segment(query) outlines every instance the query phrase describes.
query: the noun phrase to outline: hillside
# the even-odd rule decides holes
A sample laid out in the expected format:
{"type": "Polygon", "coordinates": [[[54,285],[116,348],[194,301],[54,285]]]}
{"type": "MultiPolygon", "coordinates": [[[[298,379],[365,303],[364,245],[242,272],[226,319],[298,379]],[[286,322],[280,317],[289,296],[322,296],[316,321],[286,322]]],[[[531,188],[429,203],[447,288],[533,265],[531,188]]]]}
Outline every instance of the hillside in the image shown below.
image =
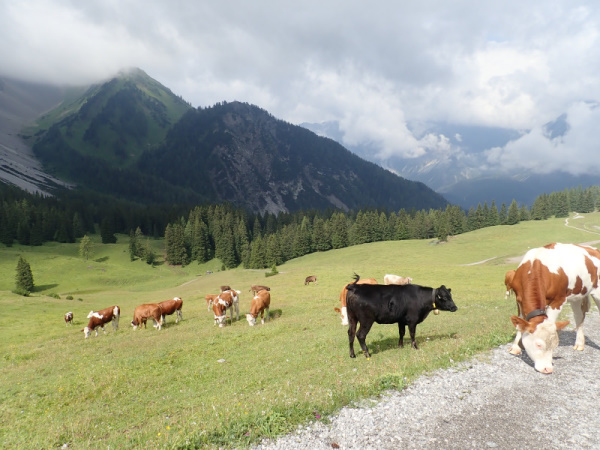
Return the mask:
{"type": "Polygon", "coordinates": [[[408,181],[356,156],[332,140],[320,137],[304,128],[281,121],[255,106],[237,102],[219,104],[212,107],[195,109],[140,70],[134,69],[120,74],[107,82],[90,87],[83,95],[69,97],[58,107],[39,118],[37,127],[27,130],[35,154],[51,174],[76,185],[90,195],[98,193],[143,204],[172,203],[188,204],[228,202],[256,213],[290,212],[305,209],[337,209],[381,208],[390,210],[444,208],[448,201],[421,183],[408,181]]]}
{"type": "Polygon", "coordinates": [[[446,205],[445,200],[421,183],[410,182],[356,156],[332,140],[320,137],[305,129],[274,118],[267,112],[253,105],[234,102],[218,104],[210,108],[189,111],[171,130],[164,145],[155,151],[146,152],[140,161],[139,167],[143,173],[161,176],[169,183],[190,189],[207,197],[247,207],[255,212],[286,212],[301,209],[323,209],[335,207],[344,210],[366,207],[379,207],[393,210],[416,208],[440,208],[446,205]]]}

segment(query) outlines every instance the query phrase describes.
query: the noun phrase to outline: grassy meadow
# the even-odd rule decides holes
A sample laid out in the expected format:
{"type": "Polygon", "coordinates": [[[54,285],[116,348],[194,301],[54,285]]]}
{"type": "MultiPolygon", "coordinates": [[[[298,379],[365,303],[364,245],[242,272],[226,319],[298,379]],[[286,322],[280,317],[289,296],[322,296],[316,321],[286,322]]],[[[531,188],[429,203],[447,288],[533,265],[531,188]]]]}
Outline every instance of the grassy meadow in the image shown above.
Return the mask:
{"type": "MultiPolygon", "coordinates": [[[[41,247],[0,246],[0,445],[4,448],[48,448],[66,445],[70,448],[244,446],[265,437],[285,433],[310,420],[324,420],[342,406],[374,396],[386,389],[401,389],[425,373],[454,364],[509,341],[515,336],[509,318],[515,311],[514,300],[504,300],[504,273],[518,265],[518,259],[530,248],[553,242],[592,242],[600,239],[600,212],[576,219],[554,219],[487,228],[451,238],[447,243],[437,244],[429,240],[381,242],[308,255],[280,266],[278,275],[266,278],[263,271],[238,269],[219,272],[219,261],[180,268],[163,265],[151,267],[140,261],[130,262],[125,235],[114,245],[95,244],[93,257],[87,261],[78,256],[78,244],[47,244],[41,247]],[[373,356],[368,360],[357,350],[357,359],[349,359],[347,331],[332,308],[339,306],[339,292],[356,271],[363,278],[373,277],[382,282],[386,272],[413,277],[415,285],[450,287],[459,311],[429,316],[417,329],[418,351],[397,348],[398,330],[394,325],[374,325],[366,339],[373,356]],[[133,331],[130,322],[136,305],[165,300],[177,296],[183,297],[183,321],[176,325],[172,315],[160,332],[152,328],[133,331]],[[224,328],[215,327],[203,296],[217,292],[224,283],[241,290],[240,321],[224,328]],[[87,323],[87,312],[118,304],[122,310],[118,332],[107,326],[107,334],[85,339],[81,330],[87,323]],[[251,283],[271,286],[271,322],[249,328],[244,314],[249,311],[251,283]],[[36,289],[30,297],[13,295],[16,264],[21,254],[32,267],[36,289]],[[62,316],[68,311],[74,312],[74,326],[66,326],[62,316]],[[303,286],[306,275],[317,275],[318,285],[303,286]]],[[[153,241],[160,255],[162,241],[153,241]]]]}

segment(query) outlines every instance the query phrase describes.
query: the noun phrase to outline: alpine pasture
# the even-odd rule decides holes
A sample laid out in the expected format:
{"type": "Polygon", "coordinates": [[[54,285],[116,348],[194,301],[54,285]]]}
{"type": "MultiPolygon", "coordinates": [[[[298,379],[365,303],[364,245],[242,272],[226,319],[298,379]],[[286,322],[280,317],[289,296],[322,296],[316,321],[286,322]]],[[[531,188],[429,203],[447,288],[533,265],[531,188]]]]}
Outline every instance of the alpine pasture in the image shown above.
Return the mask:
{"type": "MultiPolygon", "coordinates": [[[[451,238],[445,244],[430,240],[381,242],[307,255],[278,267],[279,274],[266,278],[263,271],[237,269],[220,272],[218,261],[177,268],[158,263],[154,268],[141,261],[130,262],[126,236],[119,236],[117,244],[101,245],[95,236],[94,256],[86,261],[78,256],[78,244],[47,244],[40,247],[0,246],[0,343],[0,443],[4,448],[95,447],[152,447],[245,446],[262,438],[285,433],[310,420],[322,420],[342,406],[376,395],[386,389],[401,389],[419,376],[483,353],[490,348],[509,343],[515,334],[509,317],[516,312],[514,299],[504,300],[504,275],[528,249],[552,242],[600,242],[600,212],[576,219],[554,219],[487,228],[451,238]],[[420,350],[397,349],[398,329],[395,325],[374,325],[366,340],[373,355],[368,361],[359,351],[355,360],[349,357],[347,331],[333,307],[339,306],[339,292],[355,273],[382,282],[386,273],[412,277],[415,284],[450,287],[458,312],[430,316],[418,327],[417,340],[420,350]],[[183,321],[177,324],[171,315],[160,332],[151,327],[134,331],[130,325],[135,306],[176,297],[183,298],[183,321]],[[215,326],[203,296],[217,292],[222,284],[240,290],[240,320],[221,328],[215,326]],[[88,312],[119,304],[121,311],[119,329],[85,339],[81,330],[87,323],[88,312]],[[253,283],[271,286],[271,321],[250,328],[244,314],[249,311],[253,283]],[[13,294],[16,263],[21,254],[31,266],[36,287],[30,298],[13,294]],[[74,326],[65,326],[64,313],[74,312],[74,326]],[[319,284],[304,285],[306,275],[317,275],[319,284]]],[[[158,254],[162,254],[162,241],[152,241],[158,254]]]]}

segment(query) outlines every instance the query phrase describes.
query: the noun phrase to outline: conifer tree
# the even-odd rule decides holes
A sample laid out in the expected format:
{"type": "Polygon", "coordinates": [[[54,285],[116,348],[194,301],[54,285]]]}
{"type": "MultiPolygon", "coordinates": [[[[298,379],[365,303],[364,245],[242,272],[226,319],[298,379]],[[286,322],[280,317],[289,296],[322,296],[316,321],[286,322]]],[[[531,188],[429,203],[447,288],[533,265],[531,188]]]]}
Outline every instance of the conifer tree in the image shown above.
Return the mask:
{"type": "Polygon", "coordinates": [[[20,256],[16,267],[15,292],[22,295],[27,295],[34,290],[34,281],[32,272],[29,263],[21,256],[20,256]]]}
{"type": "Polygon", "coordinates": [[[84,235],[81,239],[79,247],[79,255],[87,261],[89,258],[93,256],[93,243],[92,243],[90,238],[86,235],[84,235]]]}
{"type": "Polygon", "coordinates": [[[518,206],[516,200],[513,199],[513,200],[510,205],[507,216],[506,224],[509,225],[514,225],[518,223],[519,223],[519,211],[518,206]]]}

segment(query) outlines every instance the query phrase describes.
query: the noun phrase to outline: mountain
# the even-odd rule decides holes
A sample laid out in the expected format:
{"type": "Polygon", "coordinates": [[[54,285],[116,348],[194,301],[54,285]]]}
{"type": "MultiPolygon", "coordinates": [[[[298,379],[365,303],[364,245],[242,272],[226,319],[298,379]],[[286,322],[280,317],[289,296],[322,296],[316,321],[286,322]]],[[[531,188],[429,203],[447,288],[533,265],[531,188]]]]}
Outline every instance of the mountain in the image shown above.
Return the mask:
{"type": "MultiPolygon", "coordinates": [[[[504,203],[508,206],[514,199],[519,204],[531,205],[540,194],[560,191],[581,186],[585,187],[600,184],[600,177],[587,175],[577,176],[562,172],[554,172],[547,174],[537,174],[526,170],[504,173],[490,166],[483,151],[496,147],[502,147],[512,140],[516,140],[522,135],[522,131],[496,127],[468,126],[445,123],[431,123],[408,126],[418,140],[428,134],[446,137],[453,151],[429,153],[416,158],[389,157],[383,158],[379,156],[381,150],[373,145],[347,146],[348,149],[367,160],[382,166],[407,179],[422,182],[445,197],[450,203],[459,205],[465,209],[493,201],[499,206],[504,203]]],[[[344,135],[337,122],[325,122],[316,124],[306,123],[301,125],[320,135],[334,139],[340,143],[344,143],[344,135]]],[[[546,125],[545,132],[552,138],[563,135],[569,128],[564,114],[546,125]]]]}
{"type": "Polygon", "coordinates": [[[67,93],[68,89],[62,87],[43,85],[5,78],[0,78],[0,181],[14,185],[29,192],[47,194],[53,190],[66,184],[45,172],[42,166],[20,134],[22,129],[33,122],[42,114],[60,104],[67,93]]]}
{"type": "Polygon", "coordinates": [[[441,208],[448,202],[422,183],[406,180],[353,154],[331,139],[320,137],[304,128],[281,121],[256,106],[238,102],[222,103],[209,108],[196,109],[139,69],[123,72],[110,80],[90,87],[80,95],[69,96],[64,102],[38,119],[37,126],[28,128],[26,134],[36,156],[53,176],[74,184],[80,189],[144,204],[226,202],[260,213],[292,212],[301,209],[339,208],[345,210],[369,207],[393,210],[441,208]]]}
{"type": "Polygon", "coordinates": [[[393,210],[416,208],[440,208],[447,204],[446,200],[421,183],[408,181],[356,156],[333,140],[321,137],[301,127],[277,119],[258,107],[243,102],[220,103],[210,108],[191,110],[173,127],[164,144],[157,151],[149,151],[141,158],[139,167],[145,173],[160,176],[170,183],[201,193],[207,197],[250,207],[252,211],[277,213],[311,208],[322,209],[334,207],[345,210],[367,207],[387,208],[393,210]]]}

